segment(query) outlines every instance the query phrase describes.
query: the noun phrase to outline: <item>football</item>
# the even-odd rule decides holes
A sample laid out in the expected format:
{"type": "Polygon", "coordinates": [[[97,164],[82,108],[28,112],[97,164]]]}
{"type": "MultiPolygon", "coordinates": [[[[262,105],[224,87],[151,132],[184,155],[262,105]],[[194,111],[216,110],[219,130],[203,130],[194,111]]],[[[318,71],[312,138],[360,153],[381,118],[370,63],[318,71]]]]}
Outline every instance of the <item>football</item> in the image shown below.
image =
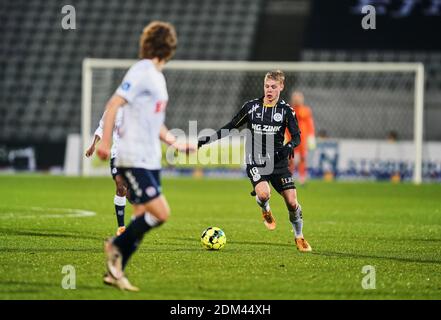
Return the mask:
{"type": "Polygon", "coordinates": [[[208,227],[208,228],[204,230],[201,236],[201,243],[203,247],[209,250],[219,250],[223,248],[225,246],[226,242],[226,236],[224,232],[224,231],[217,227],[208,227]]]}

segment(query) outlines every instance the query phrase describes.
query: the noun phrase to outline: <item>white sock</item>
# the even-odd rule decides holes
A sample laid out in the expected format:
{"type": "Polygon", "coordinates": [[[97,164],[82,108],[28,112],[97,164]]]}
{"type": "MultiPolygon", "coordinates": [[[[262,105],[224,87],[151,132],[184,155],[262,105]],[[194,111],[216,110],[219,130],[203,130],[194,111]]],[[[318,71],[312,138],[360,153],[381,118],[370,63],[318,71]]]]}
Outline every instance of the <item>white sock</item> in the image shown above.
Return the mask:
{"type": "Polygon", "coordinates": [[[123,197],[116,195],[114,197],[114,204],[118,206],[126,206],[126,198],[125,196],[123,197]]]}
{"type": "Polygon", "coordinates": [[[303,227],[302,210],[300,204],[299,204],[296,209],[295,211],[289,211],[289,218],[293,226],[294,233],[296,238],[303,238],[303,233],[302,231],[303,227]]]}
{"type": "Polygon", "coordinates": [[[261,208],[265,211],[267,212],[270,211],[269,200],[265,201],[267,202],[262,202],[258,197],[256,194],[256,201],[261,208]]]}

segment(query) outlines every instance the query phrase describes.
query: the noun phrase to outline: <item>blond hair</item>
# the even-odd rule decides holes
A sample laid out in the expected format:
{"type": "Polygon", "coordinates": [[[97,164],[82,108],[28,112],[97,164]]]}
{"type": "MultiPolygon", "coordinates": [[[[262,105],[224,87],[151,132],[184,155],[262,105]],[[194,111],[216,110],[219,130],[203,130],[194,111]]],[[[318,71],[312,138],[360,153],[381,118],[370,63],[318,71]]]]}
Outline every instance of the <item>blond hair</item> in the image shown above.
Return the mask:
{"type": "Polygon", "coordinates": [[[264,80],[271,79],[275,81],[279,81],[280,83],[284,84],[285,79],[285,75],[283,71],[279,70],[274,70],[266,73],[265,78],[264,80]]]}

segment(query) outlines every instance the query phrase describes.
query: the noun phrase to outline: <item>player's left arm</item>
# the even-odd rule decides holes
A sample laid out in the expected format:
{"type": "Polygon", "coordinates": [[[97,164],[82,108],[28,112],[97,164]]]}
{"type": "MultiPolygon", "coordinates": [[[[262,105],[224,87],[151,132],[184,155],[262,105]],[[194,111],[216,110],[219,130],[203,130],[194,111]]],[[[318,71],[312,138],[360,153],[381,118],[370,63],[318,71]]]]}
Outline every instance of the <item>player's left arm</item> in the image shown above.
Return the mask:
{"type": "Polygon", "coordinates": [[[287,113],[286,122],[286,126],[291,136],[291,140],[286,144],[292,146],[292,148],[294,148],[300,144],[301,140],[301,134],[297,118],[294,111],[289,110],[287,113]]]}
{"type": "Polygon", "coordinates": [[[180,143],[178,142],[176,137],[169,131],[167,127],[163,124],[160,129],[160,137],[161,141],[162,141],[168,145],[173,147],[177,149],[178,151],[188,153],[196,151],[196,147],[188,143],[180,143]]]}
{"type": "Polygon", "coordinates": [[[105,109],[105,113],[103,123],[104,123],[103,128],[103,136],[101,142],[98,147],[96,152],[99,158],[103,160],[107,160],[110,155],[110,145],[111,147],[113,129],[114,129],[116,115],[120,107],[124,106],[128,101],[118,94],[114,94],[109,100],[106,105],[105,109]]]}
{"type": "Polygon", "coordinates": [[[97,128],[94,133],[94,138],[92,143],[86,151],[85,155],[88,157],[92,156],[95,151],[96,146],[100,140],[101,140],[103,135],[103,130],[104,122],[103,120],[106,112],[105,110],[99,122],[99,124],[97,128]]]}
{"type": "Polygon", "coordinates": [[[294,157],[294,148],[299,145],[301,140],[300,135],[300,131],[298,122],[294,111],[288,110],[287,115],[285,121],[286,128],[292,138],[276,153],[276,158],[281,159],[286,158],[290,158],[294,157]]]}

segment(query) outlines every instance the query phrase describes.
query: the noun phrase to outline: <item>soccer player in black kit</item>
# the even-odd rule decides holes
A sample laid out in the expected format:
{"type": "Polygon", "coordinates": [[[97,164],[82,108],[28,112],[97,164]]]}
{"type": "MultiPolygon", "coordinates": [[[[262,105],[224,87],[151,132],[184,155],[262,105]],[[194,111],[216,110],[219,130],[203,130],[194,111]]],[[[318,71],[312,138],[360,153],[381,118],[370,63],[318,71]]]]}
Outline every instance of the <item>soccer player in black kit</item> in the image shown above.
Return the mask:
{"type": "Polygon", "coordinates": [[[212,137],[201,137],[198,142],[198,147],[230,135],[230,130],[239,128],[243,125],[247,124],[246,149],[246,166],[247,174],[254,188],[252,194],[256,196],[256,200],[262,211],[263,221],[268,230],[275,230],[276,222],[272,214],[269,203],[271,190],[269,184],[270,182],[275,190],[284,198],[289,214],[289,219],[292,224],[295,235],[295,242],[299,251],[304,252],[313,251],[303,235],[303,223],[302,210],[297,198],[296,188],[291,174],[288,168],[288,158],[294,157],[294,147],[300,144],[300,132],[295,114],[287,103],[279,98],[284,86],[285,75],[281,70],[267,72],[264,79],[264,96],[260,98],[246,102],[230,122],[221,128],[212,137]],[[289,130],[292,138],[284,145],[285,128],[289,130]]]}

